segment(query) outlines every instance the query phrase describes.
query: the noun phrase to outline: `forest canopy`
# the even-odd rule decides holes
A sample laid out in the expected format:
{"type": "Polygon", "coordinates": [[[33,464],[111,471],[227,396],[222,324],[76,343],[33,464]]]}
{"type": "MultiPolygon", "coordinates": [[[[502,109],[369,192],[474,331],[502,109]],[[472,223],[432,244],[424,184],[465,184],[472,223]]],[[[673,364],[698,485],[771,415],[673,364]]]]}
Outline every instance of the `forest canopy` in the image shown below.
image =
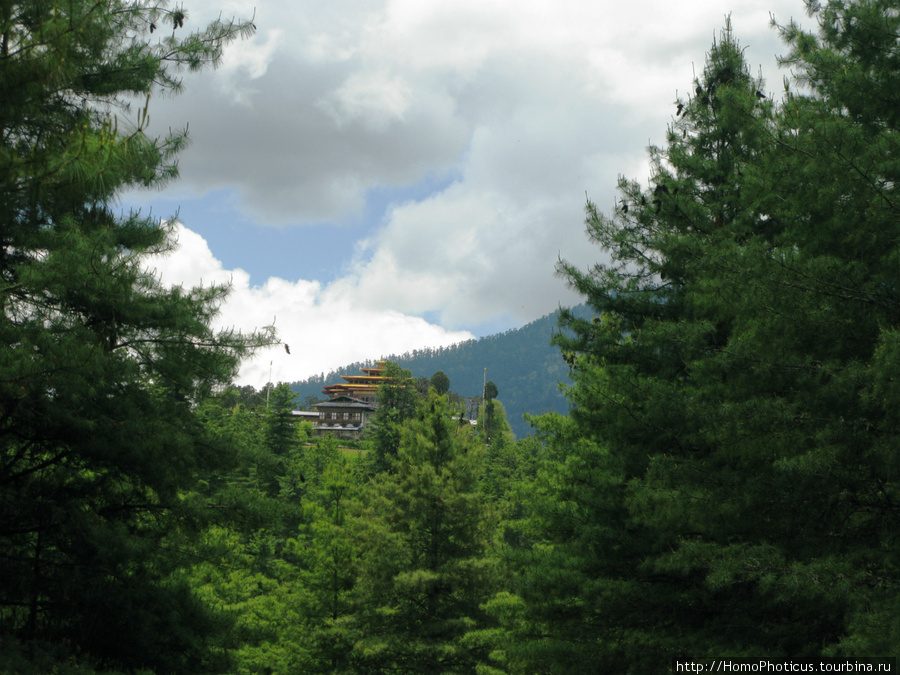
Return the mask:
{"type": "Polygon", "coordinates": [[[199,526],[202,516],[185,497],[203,475],[226,468],[234,458],[216,447],[195,413],[197,405],[217,387],[229,382],[241,357],[273,337],[215,331],[210,327],[226,288],[165,289],[145,267],[145,258],[174,246],[170,231],[161,220],[137,213],[119,215],[115,199],[126,188],[159,186],[177,175],[175,158],[187,139],[181,131],[156,139],[146,134],[150,98],[180,89],[179,73],[216,65],[227,42],[254,32],[250,22],[217,20],[203,30],[193,29],[184,10],[159,3],[118,0],[68,0],[0,3],[0,580],[0,636],[27,645],[32,656],[45,648],[92,654],[99,662],[183,672],[214,667],[219,620],[174,573],[186,563],[180,539],[199,526]]]}

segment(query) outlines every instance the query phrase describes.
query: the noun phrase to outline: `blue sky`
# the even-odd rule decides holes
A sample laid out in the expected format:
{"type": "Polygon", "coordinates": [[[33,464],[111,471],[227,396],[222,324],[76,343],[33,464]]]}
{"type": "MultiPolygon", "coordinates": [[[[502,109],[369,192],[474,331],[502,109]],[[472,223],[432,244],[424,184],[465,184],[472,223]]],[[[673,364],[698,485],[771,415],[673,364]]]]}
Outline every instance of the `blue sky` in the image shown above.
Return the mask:
{"type": "MultiPolygon", "coordinates": [[[[231,283],[232,295],[221,309],[221,325],[250,330],[273,322],[292,355],[277,347],[246,362],[238,380],[261,387],[269,377],[289,382],[348,363],[509,329],[580,300],[554,272],[561,257],[583,267],[603,260],[604,253],[586,241],[583,220],[585,193],[607,212],[613,208],[618,176],[648,180],[647,144],[662,144],[679,98],[685,100],[728,13],[755,76],[761,67],[769,95],[778,97],[784,72],[776,68],[774,55],[786,52],[769,20],[806,19],[800,0],[695,0],[690,3],[651,0],[635,3],[589,0],[337,0],[327,4],[305,0],[256,0],[256,36],[229,46],[220,68],[186,76],[182,95],[151,99],[151,134],[189,125],[192,142],[180,157],[180,179],[161,191],[124,194],[123,204],[167,217],[178,211],[180,251],[150,263],[168,284],[231,283]]],[[[200,27],[220,14],[249,17],[255,8],[234,0],[187,2],[188,27],[200,27]]]]}
{"type": "Polygon", "coordinates": [[[364,238],[370,231],[383,225],[391,205],[418,201],[441,191],[459,177],[451,174],[438,177],[428,177],[414,184],[400,187],[376,186],[366,192],[364,205],[360,211],[338,221],[295,222],[284,225],[273,225],[257,221],[241,211],[239,189],[224,188],[207,192],[196,197],[172,197],[165,194],[144,193],[133,195],[123,204],[124,208],[149,210],[164,219],[176,214],[179,220],[190,224],[190,228],[204,238],[226,268],[241,268],[249,272],[251,284],[262,284],[271,276],[287,279],[302,277],[329,283],[346,274],[351,263],[352,243],[364,238]]]}

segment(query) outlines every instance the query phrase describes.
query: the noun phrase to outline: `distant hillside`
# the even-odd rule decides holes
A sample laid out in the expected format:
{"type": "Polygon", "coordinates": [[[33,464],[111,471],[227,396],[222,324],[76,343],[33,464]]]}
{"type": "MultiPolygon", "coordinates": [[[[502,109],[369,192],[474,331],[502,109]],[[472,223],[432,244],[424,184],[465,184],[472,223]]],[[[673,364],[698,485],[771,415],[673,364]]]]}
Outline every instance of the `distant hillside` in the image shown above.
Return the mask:
{"type": "MultiPolygon", "coordinates": [[[[524,413],[540,413],[553,410],[565,413],[568,403],[557,388],[560,381],[568,382],[568,370],[557,348],[550,345],[551,336],[559,331],[556,311],[520,328],[442,348],[416,350],[410,353],[385,356],[410,370],[415,377],[430,377],[440,369],[450,378],[451,390],[463,396],[480,396],[482,389],[484,368],[487,368],[487,378],[496,384],[510,424],[518,439],[530,433],[530,427],[522,418],[524,413]]],[[[341,376],[359,374],[361,368],[369,366],[372,362],[358,362],[321,376],[316,376],[291,385],[301,401],[308,396],[320,396],[323,385],[341,381],[341,376]]],[[[574,310],[580,315],[589,313],[583,305],[574,310]]]]}

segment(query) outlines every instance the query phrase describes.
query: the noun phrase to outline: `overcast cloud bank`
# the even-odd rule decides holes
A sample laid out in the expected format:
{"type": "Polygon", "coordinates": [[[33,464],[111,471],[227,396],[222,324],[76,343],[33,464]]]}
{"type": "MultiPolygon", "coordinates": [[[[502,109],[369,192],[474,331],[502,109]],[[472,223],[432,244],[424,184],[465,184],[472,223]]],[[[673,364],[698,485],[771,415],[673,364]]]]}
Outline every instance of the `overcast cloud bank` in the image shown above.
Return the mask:
{"type": "MultiPolygon", "coordinates": [[[[224,270],[219,262],[230,243],[212,230],[182,232],[182,251],[167,263],[166,274],[180,282],[231,278],[234,291],[222,315],[243,329],[275,322],[293,356],[262,354],[242,371],[242,380],[259,386],[266,381],[271,359],[274,379],[293,380],[354,360],[467,338],[474,326],[505,316],[520,324],[578,300],[553,273],[560,256],[585,267],[603,255],[586,241],[582,217],[586,193],[603,208],[613,208],[617,176],[647,180],[647,143],[662,143],[679,94],[684,98],[728,12],[750,63],[761,63],[769,92],[780,93],[782,76],[773,57],[784,50],[769,23],[770,11],[783,23],[804,10],[800,2],[781,0],[616,3],[591,1],[427,0],[344,1],[331,3],[261,0],[256,7],[257,36],[230,48],[219,71],[188,77],[185,95],[154,102],[153,123],[159,131],[189,122],[193,144],[181,158],[181,178],[166,195],[188,201],[219,190],[231,195],[244,227],[302,228],[310,224],[333,223],[329,253],[340,273],[326,283],[310,278],[299,268],[291,279],[268,278],[265,269],[224,270]],[[360,215],[372,190],[401,188],[430,181],[440,186],[423,197],[389,204],[351,241],[342,225],[360,215]]],[[[248,15],[245,5],[202,0],[189,7],[191,21],[201,23],[220,12],[248,15]]]]}

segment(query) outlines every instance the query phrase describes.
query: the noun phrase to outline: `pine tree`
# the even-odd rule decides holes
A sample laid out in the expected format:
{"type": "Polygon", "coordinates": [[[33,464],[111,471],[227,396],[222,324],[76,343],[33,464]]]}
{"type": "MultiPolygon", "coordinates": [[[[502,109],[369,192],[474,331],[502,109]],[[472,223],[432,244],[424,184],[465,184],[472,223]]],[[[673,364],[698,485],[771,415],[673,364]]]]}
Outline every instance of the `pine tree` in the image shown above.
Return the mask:
{"type": "Polygon", "coordinates": [[[448,376],[441,370],[437,370],[431,378],[430,383],[431,387],[435,388],[438,394],[443,395],[449,391],[450,385],[450,381],[448,376]]]}
{"type": "Polygon", "coordinates": [[[219,516],[207,529],[183,544],[192,553],[192,566],[182,574],[206,603],[230,617],[233,623],[226,636],[234,673],[287,673],[344,672],[353,637],[345,629],[350,611],[348,597],[356,577],[355,540],[350,529],[344,527],[345,513],[358,486],[357,462],[348,460],[330,435],[309,442],[304,427],[290,422],[293,393],[285,384],[273,388],[267,404],[265,397],[248,405],[233,405],[235,393],[229,389],[200,406],[204,424],[215,434],[217,446],[233,445],[239,462],[227,473],[205,477],[198,498],[219,516]]]}
{"type": "Polygon", "coordinates": [[[207,642],[219,624],[185,587],[167,578],[182,563],[175,549],[166,550],[167,534],[190,524],[190,513],[180,496],[196,477],[223,460],[208,443],[192,407],[217,384],[229,381],[241,356],[268,337],[214,332],[209,326],[227,289],[166,289],[146,270],[145,257],[173,246],[169,230],[157,220],[137,214],[117,216],[113,201],[123,188],[158,185],[176,176],[175,155],[185,142],[184,133],[157,139],[146,136],[147,106],[132,114],[127,101],[179,89],[178,71],[214,65],[228,40],[253,32],[252,24],[217,21],[202,31],[188,32],[185,11],[145,2],[73,0],[69,2],[5,2],[0,9],[0,549],[0,630],[24,640],[70,644],[106,663],[195,672],[214,667],[207,642]],[[149,34],[167,22],[173,29],[162,37],[149,34]]]}
{"type": "Polygon", "coordinates": [[[772,188],[765,206],[780,229],[781,249],[776,268],[779,285],[791,301],[784,309],[804,318],[801,322],[785,321],[772,346],[788,356],[785,365],[795,372],[792,409],[778,421],[793,432],[788,499],[807,500],[786,539],[803,532],[790,549],[814,558],[803,571],[806,584],[832,584],[845,604],[843,635],[828,653],[856,655],[898,653],[900,591],[894,542],[900,523],[894,504],[898,495],[896,379],[898,320],[898,170],[900,154],[900,121],[898,85],[900,5],[896,0],[868,0],[864,2],[831,2],[807,5],[820,26],[817,35],[804,32],[793,23],[781,30],[791,49],[785,61],[811,91],[789,94],[779,121],[777,162],[771,163],[772,188]]]}
{"type": "Polygon", "coordinates": [[[557,670],[577,670],[580,663],[615,672],[665,672],[674,659],[732,655],[775,658],[896,653],[898,593],[893,543],[897,531],[894,391],[897,262],[896,213],[898,16],[897,2],[833,2],[810,9],[821,25],[817,36],[791,25],[781,30],[792,49],[787,59],[807,89],[790,95],[777,109],[749,74],[729,28],[712,50],[691,98],[680,102],[665,152],[654,150],[653,189],[622,181],[620,204],[611,218],[588,205],[588,226],[594,240],[610,252],[611,261],[584,272],[567,265],[561,271],[598,314],[592,322],[568,316],[559,340],[573,373],[571,419],[544,419],[550,457],[539,482],[536,526],[545,544],[522,581],[513,621],[522,645],[508,661],[557,670]]]}
{"type": "Polygon", "coordinates": [[[355,509],[358,486],[346,459],[336,454],[323,469],[317,489],[308,503],[306,517],[309,522],[302,524],[300,536],[287,542],[298,562],[299,571],[294,600],[302,615],[301,634],[294,640],[310,651],[310,662],[303,672],[339,673],[350,672],[353,643],[358,636],[353,627],[352,593],[360,573],[354,524],[359,525],[346,515],[355,509]]]}
{"type": "Polygon", "coordinates": [[[416,409],[417,397],[415,382],[409,370],[403,368],[389,360],[384,367],[384,381],[378,386],[377,399],[378,409],[373,419],[374,470],[379,471],[390,470],[398,452],[403,423],[414,415],[416,409]]]}
{"type": "Polygon", "coordinates": [[[476,664],[485,657],[480,646],[472,647],[462,639],[467,632],[480,625],[484,615],[479,605],[488,597],[490,574],[486,556],[485,512],[477,486],[482,453],[468,426],[461,426],[451,418],[445,400],[432,391],[413,419],[404,424],[398,455],[392,472],[381,474],[368,496],[369,505],[359,516],[358,524],[366,526],[360,535],[360,574],[354,594],[356,639],[352,656],[357,672],[396,672],[405,673],[446,672],[475,672],[476,664]]]}

